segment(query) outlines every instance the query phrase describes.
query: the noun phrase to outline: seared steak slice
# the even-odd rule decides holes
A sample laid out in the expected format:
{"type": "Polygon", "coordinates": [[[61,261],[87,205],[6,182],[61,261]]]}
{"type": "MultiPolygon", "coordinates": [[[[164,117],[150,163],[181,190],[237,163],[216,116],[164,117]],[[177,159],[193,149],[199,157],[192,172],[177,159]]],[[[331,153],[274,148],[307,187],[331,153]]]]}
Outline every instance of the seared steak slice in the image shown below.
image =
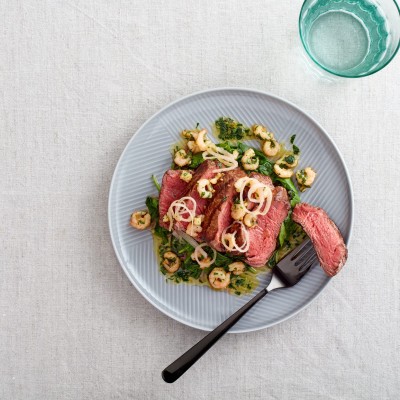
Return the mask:
{"type": "MultiPolygon", "coordinates": [[[[212,160],[206,160],[194,171],[193,176],[187,187],[187,188],[182,197],[187,196],[191,197],[195,200],[197,204],[195,214],[198,215],[204,214],[205,210],[211,199],[205,198],[201,198],[197,190],[197,182],[201,179],[211,179],[217,174],[213,171],[219,168],[216,162],[212,160]]],[[[189,222],[180,221],[175,223],[175,229],[180,230],[186,230],[189,222]]],[[[192,203],[188,201],[188,206],[192,208],[192,203]]]]}
{"type": "MultiPolygon", "coordinates": [[[[168,230],[169,222],[163,222],[163,218],[167,212],[172,202],[186,196],[192,197],[197,202],[196,215],[203,214],[207,204],[211,200],[201,198],[197,191],[197,182],[201,179],[210,179],[215,176],[214,170],[218,168],[217,164],[214,161],[206,160],[194,171],[191,171],[193,175],[191,181],[188,183],[179,178],[183,170],[169,170],[165,173],[162,181],[159,204],[160,225],[168,230]]],[[[175,222],[174,229],[179,230],[186,230],[188,222],[181,221],[179,222],[175,222]]],[[[188,201],[188,207],[192,208],[192,202],[188,201]]]]}
{"type": "Polygon", "coordinates": [[[218,251],[226,251],[221,242],[221,238],[222,232],[234,221],[231,217],[231,208],[233,203],[233,199],[237,192],[233,184],[239,179],[246,176],[243,170],[238,168],[227,172],[226,172],[221,180],[216,184],[214,196],[205,211],[205,216],[203,224],[203,236],[206,242],[208,243],[218,251]]]}
{"type": "MultiPolygon", "coordinates": [[[[255,179],[271,188],[272,191],[274,187],[271,177],[255,172],[250,173],[250,177],[255,179]]],[[[228,233],[232,233],[236,231],[237,233],[236,237],[236,241],[239,246],[242,246],[245,240],[242,228],[235,224],[232,228],[231,232],[228,231],[228,233]]],[[[247,209],[252,211],[258,204],[254,202],[248,200],[247,209]]],[[[248,189],[246,188],[244,192],[244,197],[246,200],[248,193],[248,189]]],[[[233,250],[232,254],[240,256],[244,254],[234,251],[233,250]]]]}
{"type": "Polygon", "coordinates": [[[292,217],[294,221],[301,225],[311,240],[317,253],[318,258],[321,265],[326,274],[332,277],[338,273],[346,262],[348,252],[342,236],[338,228],[323,209],[303,203],[296,205],[293,211],[292,217]]]}
{"type": "Polygon", "coordinates": [[[162,180],[161,189],[159,197],[159,225],[167,229],[169,228],[169,222],[163,222],[163,218],[167,212],[172,202],[182,197],[184,192],[187,191],[188,183],[179,178],[182,172],[181,170],[168,170],[164,175],[162,180]]]}
{"type": "Polygon", "coordinates": [[[270,209],[266,215],[258,215],[257,220],[258,224],[256,227],[249,229],[249,233],[250,247],[246,254],[245,262],[254,267],[259,267],[264,266],[276,248],[276,243],[282,223],[287,216],[290,209],[290,201],[286,190],[282,187],[277,186],[273,191],[273,198],[270,209]]]}
{"type": "Polygon", "coordinates": [[[272,189],[274,189],[274,186],[270,177],[256,172],[252,172],[250,175],[250,177],[256,179],[262,183],[268,186],[272,189]]]}

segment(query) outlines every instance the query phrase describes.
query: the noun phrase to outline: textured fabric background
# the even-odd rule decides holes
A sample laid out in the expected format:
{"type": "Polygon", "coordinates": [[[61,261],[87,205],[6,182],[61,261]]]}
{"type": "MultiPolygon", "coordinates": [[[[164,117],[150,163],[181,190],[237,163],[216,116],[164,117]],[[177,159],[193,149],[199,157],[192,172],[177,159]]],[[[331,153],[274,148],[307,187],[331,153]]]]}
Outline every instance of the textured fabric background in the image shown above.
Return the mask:
{"type": "Polygon", "coordinates": [[[0,399],[396,399],[400,398],[400,229],[400,187],[399,183],[400,147],[400,57],[378,74],[359,80],[327,81],[310,72],[302,57],[297,28],[301,0],[136,1],[76,0],[66,1],[4,0],[0,2],[0,390],[0,399]],[[228,335],[178,382],[169,386],[160,379],[161,369],[205,335],[169,319],[146,302],[130,284],[116,260],[109,237],[106,214],[109,184],[116,162],[128,140],[145,120],[167,103],[191,92],[221,86],[250,87],[268,91],[294,102],[315,117],[330,134],[342,152],[353,179],[355,199],[355,223],[348,264],[316,301],[294,318],[270,329],[249,334],[228,335]]]}

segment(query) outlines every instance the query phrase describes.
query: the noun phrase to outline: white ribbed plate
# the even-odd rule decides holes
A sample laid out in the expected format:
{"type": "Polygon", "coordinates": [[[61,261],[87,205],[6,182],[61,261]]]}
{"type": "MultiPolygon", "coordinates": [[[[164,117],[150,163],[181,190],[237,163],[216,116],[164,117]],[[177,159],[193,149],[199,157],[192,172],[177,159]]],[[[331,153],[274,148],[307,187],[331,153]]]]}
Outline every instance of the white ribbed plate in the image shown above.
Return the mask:
{"type": "MultiPolygon", "coordinates": [[[[133,210],[145,208],[146,195],[157,195],[156,190],[150,176],[154,173],[160,181],[171,163],[170,146],[179,139],[181,130],[195,126],[197,122],[211,133],[212,123],[220,116],[230,116],[248,125],[259,123],[268,126],[280,141],[288,141],[292,133],[297,135],[296,142],[302,151],[300,167],[311,165],[316,169],[318,176],[313,188],[302,194],[302,200],[325,209],[338,226],[348,243],[352,226],[352,188],[346,168],[337,148],[327,134],[312,118],[292,104],[274,96],[258,91],[242,89],[217,89],[191,95],[175,102],[160,111],[146,122],[131,139],[121,156],[113,176],[109,198],[109,222],[112,242],[119,261],[129,279],[144,297],[162,312],[186,325],[210,331],[249,300],[249,296],[239,297],[212,290],[205,286],[167,283],[164,276],[160,273],[150,231],[136,231],[129,226],[130,215],[133,210]]],[[[264,328],[278,323],[296,314],[320,293],[329,280],[317,265],[295,287],[270,294],[248,313],[230,332],[246,332],[264,328]]],[[[263,285],[269,280],[265,274],[259,278],[263,285]]]]}

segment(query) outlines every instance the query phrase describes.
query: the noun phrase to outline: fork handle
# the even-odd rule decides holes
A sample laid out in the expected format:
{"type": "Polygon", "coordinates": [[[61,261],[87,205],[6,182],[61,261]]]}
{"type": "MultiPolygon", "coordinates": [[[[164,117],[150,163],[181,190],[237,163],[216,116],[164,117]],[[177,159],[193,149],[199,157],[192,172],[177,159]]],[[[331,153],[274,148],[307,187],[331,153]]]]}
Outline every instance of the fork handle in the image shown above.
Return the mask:
{"type": "Polygon", "coordinates": [[[196,344],[175,361],[163,370],[162,375],[163,380],[168,383],[173,383],[181,376],[199,359],[233,326],[260,300],[268,293],[266,288],[261,291],[247,303],[196,344]]]}

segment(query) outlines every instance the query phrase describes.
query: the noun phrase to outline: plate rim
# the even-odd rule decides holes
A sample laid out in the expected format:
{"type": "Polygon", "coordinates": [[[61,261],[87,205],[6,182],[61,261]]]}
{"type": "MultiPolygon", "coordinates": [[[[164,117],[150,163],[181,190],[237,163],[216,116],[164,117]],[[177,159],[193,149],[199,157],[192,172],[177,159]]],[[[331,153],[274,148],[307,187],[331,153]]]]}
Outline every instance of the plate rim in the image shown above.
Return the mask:
{"type": "MultiPolygon", "coordinates": [[[[108,194],[107,218],[110,236],[114,252],[120,265],[130,282],[143,297],[159,311],[176,321],[193,328],[208,332],[212,330],[191,322],[186,321],[179,317],[171,314],[166,310],[161,309],[152,298],[148,297],[145,291],[133,280],[118,252],[113,235],[111,221],[111,195],[115,185],[117,172],[124,156],[137,134],[161,114],[170,107],[193,97],[210,93],[226,91],[231,92],[237,91],[266,96],[279,101],[292,107],[311,120],[316,125],[329,141],[335,150],[344,168],[344,171],[349,184],[350,208],[350,223],[348,237],[345,242],[348,248],[351,241],[354,222],[354,201],[353,186],[348,169],[341,152],[332,138],[322,126],[307,112],[295,104],[281,97],[262,90],[250,88],[236,87],[218,87],[194,92],[179,98],[167,104],[149,117],[133,134],[125,146],[115,166],[112,177],[108,194]]],[[[322,292],[333,279],[329,277],[319,288],[315,295],[307,301],[300,307],[291,313],[271,323],[267,323],[255,328],[245,328],[234,331],[235,332],[228,331],[228,333],[246,333],[253,332],[272,327],[281,323],[295,316],[311,304],[315,300],[319,297],[322,292]]]]}

